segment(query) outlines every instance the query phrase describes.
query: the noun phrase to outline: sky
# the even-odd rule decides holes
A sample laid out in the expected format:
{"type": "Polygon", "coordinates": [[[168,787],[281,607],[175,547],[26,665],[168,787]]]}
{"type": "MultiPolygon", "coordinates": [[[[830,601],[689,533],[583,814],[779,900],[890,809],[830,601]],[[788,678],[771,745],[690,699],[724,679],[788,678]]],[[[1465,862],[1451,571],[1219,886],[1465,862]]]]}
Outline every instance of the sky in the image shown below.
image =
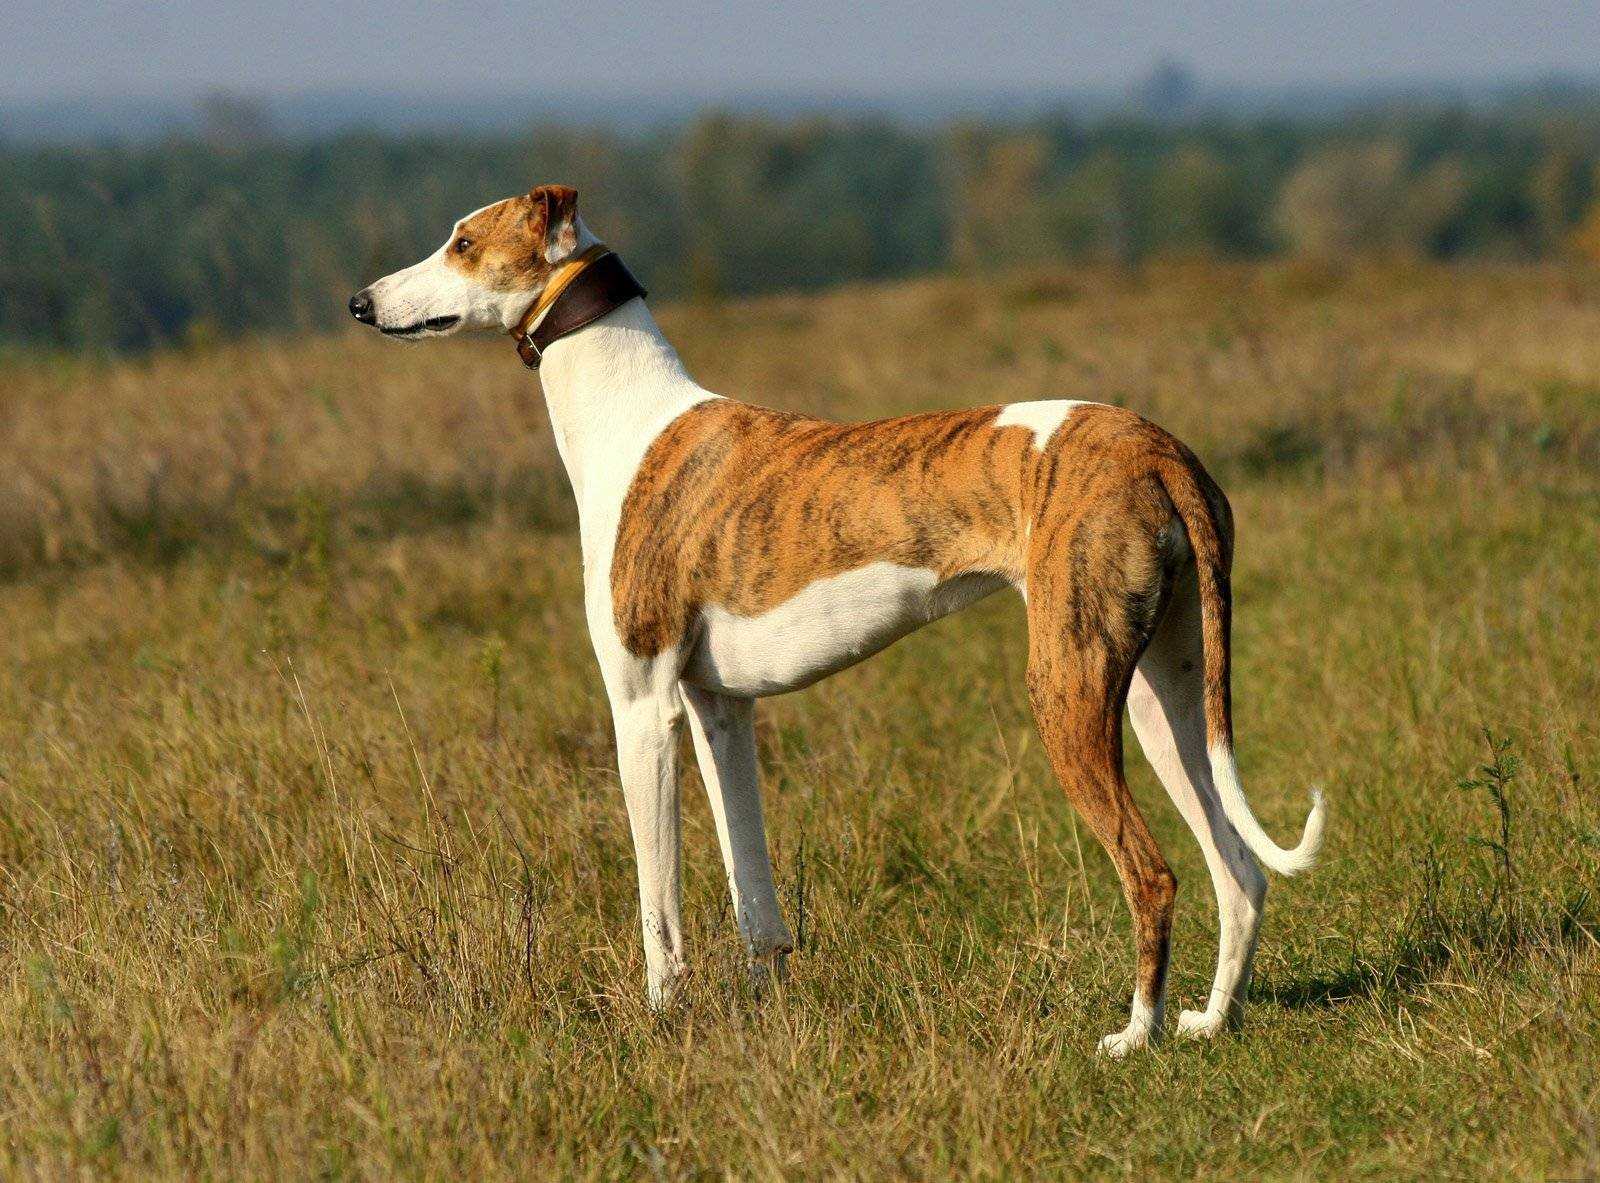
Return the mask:
{"type": "Polygon", "coordinates": [[[1564,73],[1593,78],[1600,70],[1600,4],[1590,0],[1420,0],[1416,2],[1177,0],[1168,3],[945,0],[813,0],[789,5],[686,0],[660,5],[614,0],[522,4],[350,0],[333,4],[272,0],[223,5],[196,0],[7,0],[0,43],[0,99],[50,99],[99,95],[176,96],[223,88],[268,95],[351,89],[446,93],[561,89],[594,93],[715,96],[754,92],[872,96],[935,90],[1017,90],[1122,85],[1165,56],[1188,63],[1208,82],[1248,85],[1501,81],[1564,73]]]}

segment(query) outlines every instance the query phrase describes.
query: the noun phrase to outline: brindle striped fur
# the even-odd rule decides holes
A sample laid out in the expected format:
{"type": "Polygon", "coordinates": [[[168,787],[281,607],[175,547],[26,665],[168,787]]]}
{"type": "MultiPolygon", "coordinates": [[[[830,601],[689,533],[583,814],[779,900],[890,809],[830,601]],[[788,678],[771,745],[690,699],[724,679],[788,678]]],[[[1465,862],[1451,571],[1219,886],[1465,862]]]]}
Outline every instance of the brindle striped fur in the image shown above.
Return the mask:
{"type": "MultiPolygon", "coordinates": [[[[1122,716],[1132,672],[1193,552],[1210,621],[1226,636],[1231,523],[1224,497],[1189,450],[1163,430],[1125,409],[1091,405],[1077,407],[1041,450],[1030,427],[994,425],[1001,408],[991,407],[845,425],[718,399],[698,405],[673,422],[648,449],[624,503],[611,571],[615,624],[626,647],[638,656],[654,655],[688,637],[700,609],[711,604],[747,617],[767,612],[815,581],[878,561],[934,570],[944,579],[978,571],[1025,583],[1028,598],[1030,698],[1053,766],[1067,793],[1114,859],[1135,918],[1141,997],[1161,998],[1176,881],[1122,780],[1122,716]]],[[[1223,709],[1207,712],[1226,732],[1227,646],[1206,639],[1206,695],[1223,709]]]]}
{"type": "Polygon", "coordinates": [[[920,415],[849,426],[718,399],[695,407],[671,424],[647,451],[625,502],[611,572],[617,628],[626,646],[639,656],[657,653],[683,637],[701,606],[715,604],[741,615],[756,616],[782,603],[812,582],[880,560],[937,571],[943,576],[979,571],[1021,578],[1022,486],[1030,465],[1031,431],[992,429],[995,408],[920,415]]]}

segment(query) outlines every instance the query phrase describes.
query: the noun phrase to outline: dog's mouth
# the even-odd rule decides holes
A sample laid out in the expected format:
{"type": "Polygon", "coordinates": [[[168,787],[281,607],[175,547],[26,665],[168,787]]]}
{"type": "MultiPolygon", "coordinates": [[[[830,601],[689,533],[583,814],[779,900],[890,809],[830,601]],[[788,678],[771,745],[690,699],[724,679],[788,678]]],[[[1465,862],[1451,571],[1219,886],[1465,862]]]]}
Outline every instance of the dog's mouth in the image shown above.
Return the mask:
{"type": "Polygon", "coordinates": [[[414,337],[429,333],[445,332],[458,324],[462,318],[457,315],[448,315],[429,318],[407,326],[381,326],[380,331],[386,335],[397,337],[414,337]]]}

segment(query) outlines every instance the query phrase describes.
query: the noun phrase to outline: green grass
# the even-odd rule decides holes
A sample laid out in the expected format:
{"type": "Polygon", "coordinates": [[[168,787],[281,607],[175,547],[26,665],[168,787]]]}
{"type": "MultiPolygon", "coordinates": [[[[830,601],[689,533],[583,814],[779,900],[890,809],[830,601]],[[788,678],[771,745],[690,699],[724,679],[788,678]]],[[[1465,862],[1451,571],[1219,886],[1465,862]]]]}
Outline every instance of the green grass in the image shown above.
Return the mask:
{"type": "MultiPolygon", "coordinates": [[[[1600,307],[1581,285],[1553,298],[1541,272],[1358,277],[1315,301],[1286,298],[1267,273],[1071,278],[1070,302],[1034,296],[945,338],[942,313],[972,289],[944,282],[669,314],[692,367],[714,388],[844,415],[1058,393],[1125,401],[1190,437],[1230,488],[1239,524],[1235,696],[1243,779],[1264,824],[1285,840],[1299,828],[1308,783],[1324,784],[1334,809],[1324,864],[1305,879],[1273,882],[1246,1030],[1208,1045],[1172,1043],[1117,1064],[1095,1058],[1095,1041],[1124,1022],[1133,954],[1114,874],[1053,785],[1026,711],[1021,610],[996,597],[807,692],[764,704],[759,732],[779,890],[803,942],[786,987],[761,1000],[747,989],[704,795],[686,775],[686,920],[694,970],[688,1007],[664,1018],[645,1011],[632,863],[603,698],[582,622],[577,545],[546,443],[494,443],[507,413],[545,431],[504,346],[382,351],[349,338],[60,374],[29,371],[0,434],[58,480],[25,486],[6,510],[9,574],[0,594],[0,1159],[5,1175],[431,1177],[921,1177],[1589,1178],[1600,1172],[1600,449],[1600,307]],[[185,380],[191,418],[263,439],[289,424],[288,442],[248,455],[218,426],[189,470],[183,425],[144,413],[185,380]],[[107,526],[139,464],[166,455],[146,530],[182,537],[159,547],[107,526]],[[64,446],[47,471],[48,426],[119,418],[132,432],[99,444],[103,479],[64,446]],[[374,419],[363,392],[416,370],[404,397],[441,436],[374,419]],[[459,423],[446,410],[461,381],[473,392],[459,423]],[[1216,291],[1237,301],[1220,332],[1216,291]]],[[[1216,921],[1200,856],[1129,739],[1134,788],[1181,879],[1171,996],[1193,1006],[1209,988],[1216,921]]]]}

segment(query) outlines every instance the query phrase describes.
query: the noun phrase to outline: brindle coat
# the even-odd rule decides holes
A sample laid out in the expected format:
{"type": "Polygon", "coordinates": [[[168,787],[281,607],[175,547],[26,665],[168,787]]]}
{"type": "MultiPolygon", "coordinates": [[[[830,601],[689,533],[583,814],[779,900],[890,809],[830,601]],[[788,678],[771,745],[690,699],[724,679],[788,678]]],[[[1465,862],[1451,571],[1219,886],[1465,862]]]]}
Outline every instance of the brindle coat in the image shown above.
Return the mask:
{"type": "MultiPolygon", "coordinates": [[[[917,415],[863,424],[841,424],[719,399],[695,406],[670,424],[648,449],[624,502],[611,570],[615,625],[624,645],[637,656],[651,656],[690,637],[700,610],[714,605],[745,617],[766,613],[821,579],[879,561],[935,571],[942,580],[985,573],[1025,587],[1028,601],[1030,699],[1054,769],[1071,800],[1113,858],[1135,919],[1140,994],[1148,1000],[1161,998],[1176,881],[1123,779],[1122,714],[1134,668],[1163,614],[1179,571],[1197,556],[1206,627],[1221,641],[1228,628],[1231,519],[1224,496],[1189,449],[1163,430],[1124,408],[1077,406],[1041,449],[1027,426],[997,426],[998,407],[917,415]]],[[[1207,636],[1205,685],[1214,740],[1229,740],[1226,645],[1207,636]]]]}

